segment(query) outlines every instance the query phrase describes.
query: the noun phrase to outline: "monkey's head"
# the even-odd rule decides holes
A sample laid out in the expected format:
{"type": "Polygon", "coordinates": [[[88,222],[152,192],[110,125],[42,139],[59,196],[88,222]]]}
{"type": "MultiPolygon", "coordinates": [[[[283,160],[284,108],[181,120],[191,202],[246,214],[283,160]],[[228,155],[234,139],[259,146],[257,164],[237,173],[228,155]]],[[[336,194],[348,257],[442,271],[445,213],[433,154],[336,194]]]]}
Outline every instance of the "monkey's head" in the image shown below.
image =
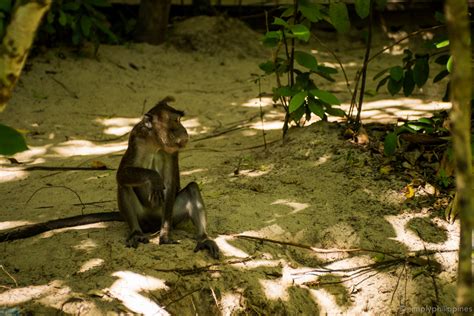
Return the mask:
{"type": "Polygon", "coordinates": [[[173,153],[184,147],[187,144],[189,137],[185,128],[180,121],[184,115],[184,111],[177,110],[167,104],[167,102],[175,100],[171,97],[166,97],[144,115],[143,122],[145,127],[149,130],[153,140],[155,141],[157,146],[161,148],[168,153],[173,153]]]}

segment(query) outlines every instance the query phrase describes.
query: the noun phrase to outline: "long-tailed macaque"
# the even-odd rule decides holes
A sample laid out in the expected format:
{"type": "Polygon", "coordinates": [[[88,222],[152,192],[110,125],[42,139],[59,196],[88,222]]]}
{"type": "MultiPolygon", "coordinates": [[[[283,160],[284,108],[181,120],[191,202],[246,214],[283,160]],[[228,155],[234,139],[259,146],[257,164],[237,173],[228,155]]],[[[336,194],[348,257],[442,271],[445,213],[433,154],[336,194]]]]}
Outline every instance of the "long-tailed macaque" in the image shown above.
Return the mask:
{"type": "Polygon", "coordinates": [[[180,190],[180,177],[178,159],[178,151],[185,146],[188,141],[188,133],[180,121],[184,113],[169,106],[168,102],[174,99],[168,96],[145,114],[143,118],[131,131],[127,150],[122,158],[116,177],[118,185],[118,204],[120,212],[130,228],[130,233],[126,241],[127,246],[137,247],[139,243],[148,243],[148,238],[145,233],[160,230],[159,239],[160,244],[176,243],[170,238],[170,232],[172,225],[190,218],[197,230],[197,244],[194,251],[207,249],[214,258],[218,258],[219,250],[216,243],[207,236],[206,227],[206,213],[198,185],[194,182],[189,183],[184,189],[180,190]]]}
{"type": "Polygon", "coordinates": [[[144,233],[160,230],[160,244],[175,243],[170,237],[171,226],[189,218],[197,229],[197,244],[194,251],[207,249],[214,258],[219,258],[219,250],[217,244],[207,236],[206,227],[206,215],[203,201],[198,186],[195,182],[189,183],[184,189],[180,190],[180,184],[178,158],[178,151],[185,146],[188,140],[188,135],[180,120],[184,113],[171,107],[167,103],[174,99],[168,96],[153,107],[133,129],[130,134],[128,147],[120,163],[116,177],[118,185],[118,204],[120,212],[112,212],[87,214],[40,223],[22,226],[4,231],[0,231],[0,242],[10,241],[23,238],[27,238],[50,230],[105,221],[118,221],[125,220],[130,228],[130,233],[126,241],[127,246],[137,247],[139,243],[148,243],[148,238],[144,233]]]}

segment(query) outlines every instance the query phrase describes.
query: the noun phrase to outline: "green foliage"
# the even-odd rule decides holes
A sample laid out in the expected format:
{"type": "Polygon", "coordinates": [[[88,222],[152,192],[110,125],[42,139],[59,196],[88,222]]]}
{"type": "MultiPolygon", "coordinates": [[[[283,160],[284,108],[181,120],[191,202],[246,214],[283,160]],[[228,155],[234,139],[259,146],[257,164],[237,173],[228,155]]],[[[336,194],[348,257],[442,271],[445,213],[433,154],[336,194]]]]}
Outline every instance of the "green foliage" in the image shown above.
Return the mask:
{"type": "Polygon", "coordinates": [[[49,11],[40,31],[45,38],[48,37],[70,38],[71,43],[76,46],[80,46],[86,41],[90,41],[94,43],[97,49],[101,41],[102,42],[118,43],[118,38],[110,29],[110,24],[105,15],[99,10],[110,6],[107,0],[61,0],[54,1],[49,11]]]}
{"type": "Polygon", "coordinates": [[[0,124],[0,155],[12,155],[18,152],[24,151],[28,149],[24,138],[21,133],[14,129],[6,125],[0,124]]]}
{"type": "Polygon", "coordinates": [[[345,3],[341,2],[331,2],[329,6],[329,14],[330,20],[331,22],[338,32],[342,33],[346,33],[349,31],[350,27],[350,22],[347,7],[345,3]]]}
{"type": "Polygon", "coordinates": [[[320,65],[314,55],[304,51],[294,50],[296,41],[307,42],[311,35],[310,29],[312,23],[325,19],[331,21],[336,29],[342,30],[350,25],[345,4],[339,4],[333,9],[305,0],[299,0],[296,8],[292,5],[285,6],[280,16],[275,17],[272,24],[273,28],[266,33],[263,40],[264,45],[275,49],[275,57],[284,46],[285,52],[284,57],[278,57],[260,64],[259,68],[264,71],[266,75],[274,74],[280,78],[285,74],[289,81],[285,84],[278,80],[280,86],[273,88],[274,101],[281,100],[290,119],[298,123],[303,116],[308,119],[314,114],[324,119],[329,115],[344,116],[345,112],[333,106],[340,105],[340,101],[330,92],[319,89],[315,81],[315,76],[334,82],[333,74],[337,73],[336,69],[320,65]]]}
{"type": "Polygon", "coordinates": [[[406,122],[402,125],[397,127],[391,132],[387,134],[384,140],[384,154],[387,156],[391,156],[395,154],[398,144],[398,135],[405,133],[433,134],[437,135],[444,134],[448,132],[446,128],[442,127],[445,118],[441,115],[436,115],[430,118],[421,118],[415,121],[410,121],[406,122]]]}
{"type": "Polygon", "coordinates": [[[453,183],[453,178],[447,175],[445,170],[444,169],[440,169],[438,174],[437,177],[437,181],[440,186],[444,188],[449,188],[453,183]]]}
{"type": "Polygon", "coordinates": [[[0,3],[0,40],[4,37],[6,29],[6,27],[8,24],[12,11],[12,0],[1,0],[0,3]]]}

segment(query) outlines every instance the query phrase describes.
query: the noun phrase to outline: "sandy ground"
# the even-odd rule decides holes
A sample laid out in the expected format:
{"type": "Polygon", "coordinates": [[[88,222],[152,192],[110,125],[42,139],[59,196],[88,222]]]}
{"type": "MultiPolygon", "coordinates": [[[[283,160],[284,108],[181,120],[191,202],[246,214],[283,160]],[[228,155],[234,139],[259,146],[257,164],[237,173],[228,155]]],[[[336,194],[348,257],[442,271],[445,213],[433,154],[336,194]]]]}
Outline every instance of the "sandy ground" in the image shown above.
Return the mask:
{"type": "MultiPolygon", "coordinates": [[[[206,27],[231,37],[196,37],[195,30],[203,22],[178,28],[174,43],[156,47],[143,44],[116,46],[101,45],[97,60],[86,52],[81,55],[60,48],[48,50],[31,59],[6,111],[0,114],[1,122],[26,131],[30,150],[14,157],[25,165],[13,165],[3,158],[0,170],[0,229],[86,213],[117,210],[115,171],[20,171],[26,166],[94,166],[102,164],[115,169],[126,146],[128,131],[153,104],[169,94],[176,98],[174,106],[187,112],[184,123],[191,135],[190,145],[180,155],[182,185],[193,180],[199,182],[208,210],[208,229],[221,248],[221,260],[213,260],[205,252],[193,253],[192,225],[179,226],[172,234],[181,244],[159,246],[156,241],[132,250],[124,246],[127,228],[124,223],[103,223],[53,231],[32,238],[0,244],[0,314],[5,311],[41,314],[67,313],[89,315],[127,313],[190,315],[239,314],[272,315],[361,314],[414,313],[434,304],[445,309],[455,305],[456,252],[440,252],[429,259],[392,260],[415,250],[455,250],[458,246],[458,224],[449,225],[429,206],[406,202],[403,189],[411,180],[408,175],[380,174],[380,157],[340,137],[343,130],[338,124],[319,122],[307,127],[291,129],[286,143],[281,142],[282,109],[273,107],[269,98],[258,99],[259,87],[249,79],[268,55],[254,39],[259,35],[231,20],[216,24],[210,19],[206,27]],[[311,249],[235,237],[238,233],[315,247],[311,249]],[[354,251],[326,253],[315,248],[331,249],[363,248],[387,253],[354,251]],[[264,149],[259,111],[260,104],[264,111],[267,150],[264,149]]],[[[392,98],[384,90],[375,97],[366,99],[365,119],[396,121],[396,117],[414,117],[447,107],[439,101],[445,85],[432,85],[408,98],[392,98]]],[[[333,33],[319,33],[320,37],[338,53],[351,79],[360,66],[364,50],[363,42],[349,37],[339,38],[333,33]]],[[[384,66],[396,64],[403,47],[396,47],[371,64],[370,78],[384,66]]],[[[341,72],[335,84],[319,82],[321,86],[333,92],[347,105],[350,99],[341,72]]],[[[337,65],[328,52],[315,41],[302,48],[313,52],[320,62],[337,65]]],[[[261,91],[270,92],[275,78],[264,78],[261,91]]],[[[369,79],[369,89],[374,90],[375,84],[369,79]]]]}

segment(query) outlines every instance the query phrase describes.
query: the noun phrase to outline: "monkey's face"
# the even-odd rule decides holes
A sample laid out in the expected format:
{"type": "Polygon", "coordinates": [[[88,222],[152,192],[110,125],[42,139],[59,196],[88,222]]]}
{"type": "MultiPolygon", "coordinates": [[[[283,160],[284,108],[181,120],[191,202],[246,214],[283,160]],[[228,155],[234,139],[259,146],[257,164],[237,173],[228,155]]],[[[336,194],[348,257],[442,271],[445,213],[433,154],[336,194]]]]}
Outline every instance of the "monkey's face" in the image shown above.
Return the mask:
{"type": "Polygon", "coordinates": [[[150,128],[151,137],[158,147],[171,154],[176,152],[187,144],[189,137],[186,130],[180,121],[183,113],[163,110],[158,113],[154,114],[150,117],[148,113],[145,117],[145,125],[150,128]]]}

